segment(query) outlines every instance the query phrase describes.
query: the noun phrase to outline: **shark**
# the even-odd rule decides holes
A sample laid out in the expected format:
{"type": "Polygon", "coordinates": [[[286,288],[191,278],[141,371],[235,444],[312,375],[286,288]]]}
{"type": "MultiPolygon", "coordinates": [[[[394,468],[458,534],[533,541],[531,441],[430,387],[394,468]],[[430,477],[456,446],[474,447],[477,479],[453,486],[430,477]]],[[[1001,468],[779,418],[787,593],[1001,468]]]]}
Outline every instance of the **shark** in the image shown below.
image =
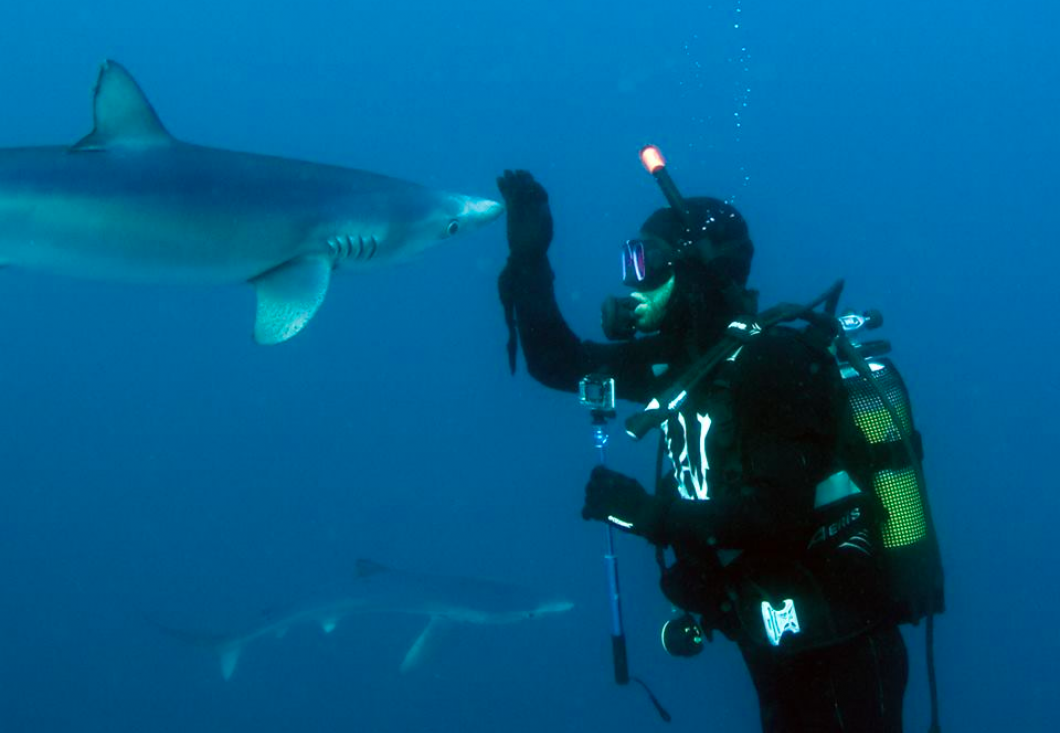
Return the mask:
{"type": "Polygon", "coordinates": [[[162,632],[185,643],[212,650],[219,656],[222,678],[230,681],[245,648],[253,642],[266,638],[283,638],[291,627],[308,624],[317,625],[327,634],[333,632],[342,620],[357,614],[398,614],[427,617],[427,624],[407,652],[400,666],[403,673],[420,666],[446,630],[456,625],[486,625],[518,623],[570,611],[574,604],[562,598],[545,596],[519,586],[502,582],[464,577],[434,575],[395,569],[368,559],[358,559],[353,579],[329,585],[317,591],[311,598],[285,609],[265,611],[258,623],[238,633],[222,634],[178,629],[152,621],[162,632]]]}
{"type": "Polygon", "coordinates": [[[408,259],[441,242],[483,227],[503,214],[503,205],[489,199],[445,192],[372,172],[280,157],[213,148],[180,141],[169,133],[133,76],[120,64],[110,59],[102,64],[93,94],[93,131],[71,146],[46,146],[0,149],[0,264],[89,279],[152,284],[204,284],[250,283],[256,291],[255,341],[263,345],[283,343],[300,332],[322,306],[335,269],[368,270],[408,259]]]}

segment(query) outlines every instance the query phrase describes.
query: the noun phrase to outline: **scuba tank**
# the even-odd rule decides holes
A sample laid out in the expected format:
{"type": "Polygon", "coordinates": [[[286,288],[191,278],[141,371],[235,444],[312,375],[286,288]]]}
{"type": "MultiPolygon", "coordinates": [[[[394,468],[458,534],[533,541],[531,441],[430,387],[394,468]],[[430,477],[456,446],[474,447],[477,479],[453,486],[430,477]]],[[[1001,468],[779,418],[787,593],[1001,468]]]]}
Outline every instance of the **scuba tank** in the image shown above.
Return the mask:
{"type": "Polygon", "coordinates": [[[944,611],[941,558],[928,503],[926,485],[921,464],[923,454],[920,436],[915,427],[909,395],[903,379],[893,363],[885,357],[890,345],[882,341],[860,343],[857,338],[860,331],[875,328],[883,323],[879,312],[869,312],[863,315],[849,314],[838,319],[843,331],[837,339],[837,356],[848,401],[855,423],[867,442],[867,452],[853,461],[852,472],[863,489],[871,489],[884,508],[885,518],[882,524],[883,561],[892,603],[892,615],[900,623],[917,623],[921,618],[944,611]]]}

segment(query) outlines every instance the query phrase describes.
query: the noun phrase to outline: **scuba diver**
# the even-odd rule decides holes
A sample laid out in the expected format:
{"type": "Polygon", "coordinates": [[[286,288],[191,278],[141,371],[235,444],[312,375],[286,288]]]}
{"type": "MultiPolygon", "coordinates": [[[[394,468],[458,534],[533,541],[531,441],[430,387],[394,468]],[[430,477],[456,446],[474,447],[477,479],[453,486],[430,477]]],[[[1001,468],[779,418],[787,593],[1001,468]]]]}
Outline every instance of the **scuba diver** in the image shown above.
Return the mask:
{"type": "Polygon", "coordinates": [[[681,615],[664,627],[663,644],[674,655],[691,656],[716,632],[737,643],[757,691],[763,731],[891,733],[902,729],[902,707],[907,678],[907,653],[898,625],[942,610],[941,573],[933,531],[929,536],[935,552],[909,573],[921,579],[931,571],[930,585],[914,594],[895,592],[884,536],[893,508],[873,490],[875,478],[920,460],[876,447],[852,408],[836,353],[837,319],[811,317],[808,327],[794,328],[788,321],[809,317],[807,308],[757,314],[757,293],[747,287],[754,250],[746,221],[732,205],[711,197],[681,197],[660,160],[654,173],[670,205],[654,211],[620,248],[623,282],[631,294],[604,301],[601,322],[609,344],[580,339],[567,325],[557,305],[548,253],[554,226],[545,188],[527,171],[505,171],[497,182],[507,208],[509,257],[498,283],[509,331],[508,357],[513,373],[520,341],[529,373],[544,386],[575,393],[584,375],[613,376],[615,397],[647,405],[639,428],[658,427],[670,467],[650,494],[637,480],[599,465],[593,469],[586,486],[582,518],[609,523],[654,545],[662,572],[661,589],[681,615]]]}

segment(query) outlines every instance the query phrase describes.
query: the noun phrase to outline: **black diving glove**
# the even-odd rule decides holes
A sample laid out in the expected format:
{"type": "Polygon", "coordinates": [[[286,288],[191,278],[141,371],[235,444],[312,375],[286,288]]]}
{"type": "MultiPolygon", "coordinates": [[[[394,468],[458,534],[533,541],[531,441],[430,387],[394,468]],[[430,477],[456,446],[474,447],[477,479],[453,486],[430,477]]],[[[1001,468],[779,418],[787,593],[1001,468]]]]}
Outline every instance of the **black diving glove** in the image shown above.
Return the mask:
{"type": "Polygon", "coordinates": [[[546,254],[553,235],[553,221],[548,202],[548,194],[542,185],[536,181],[529,172],[521,170],[507,170],[497,180],[498,188],[504,200],[507,213],[507,235],[511,254],[514,259],[528,261],[540,258],[546,254]]]}
{"type": "Polygon", "coordinates": [[[640,483],[632,478],[602,466],[597,466],[593,470],[586,486],[585,504],[582,510],[582,519],[607,521],[629,532],[645,538],[655,544],[663,544],[663,522],[666,512],[666,503],[648,493],[640,483]]]}

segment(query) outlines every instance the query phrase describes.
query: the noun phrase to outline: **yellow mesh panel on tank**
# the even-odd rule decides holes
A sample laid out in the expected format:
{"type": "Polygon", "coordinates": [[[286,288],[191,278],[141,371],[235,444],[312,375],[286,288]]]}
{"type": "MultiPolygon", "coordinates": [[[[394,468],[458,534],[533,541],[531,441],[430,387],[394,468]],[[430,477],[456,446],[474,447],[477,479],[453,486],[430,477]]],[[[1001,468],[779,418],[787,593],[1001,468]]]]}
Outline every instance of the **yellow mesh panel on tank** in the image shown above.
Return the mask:
{"type": "MultiPolygon", "coordinates": [[[[890,403],[894,407],[903,428],[907,433],[911,433],[913,428],[910,417],[909,404],[906,394],[899,381],[893,376],[893,372],[887,370],[878,378],[890,403]]],[[[896,435],[897,440],[901,437],[896,435]]]]}
{"type": "Polygon", "coordinates": [[[873,476],[874,489],[888,513],[888,518],[882,527],[884,547],[890,548],[906,546],[922,540],[926,535],[927,527],[915,471],[911,468],[896,470],[881,470],[873,476]]]}
{"type": "Polygon", "coordinates": [[[901,439],[893,429],[893,423],[888,412],[879,403],[878,399],[871,401],[865,399],[855,404],[855,413],[856,423],[864,432],[870,443],[877,444],[901,439]]]}
{"type": "MultiPolygon", "coordinates": [[[[898,469],[886,469],[876,472],[873,477],[874,490],[888,512],[888,519],[883,528],[884,547],[900,547],[920,541],[926,534],[926,520],[916,474],[912,467],[898,469]]],[[[899,442],[901,436],[875,390],[863,377],[845,380],[856,423],[862,430],[871,444],[899,442]]],[[[893,369],[885,368],[874,373],[874,377],[892,404],[904,430],[913,432],[908,400],[900,381],[893,369]]]]}

